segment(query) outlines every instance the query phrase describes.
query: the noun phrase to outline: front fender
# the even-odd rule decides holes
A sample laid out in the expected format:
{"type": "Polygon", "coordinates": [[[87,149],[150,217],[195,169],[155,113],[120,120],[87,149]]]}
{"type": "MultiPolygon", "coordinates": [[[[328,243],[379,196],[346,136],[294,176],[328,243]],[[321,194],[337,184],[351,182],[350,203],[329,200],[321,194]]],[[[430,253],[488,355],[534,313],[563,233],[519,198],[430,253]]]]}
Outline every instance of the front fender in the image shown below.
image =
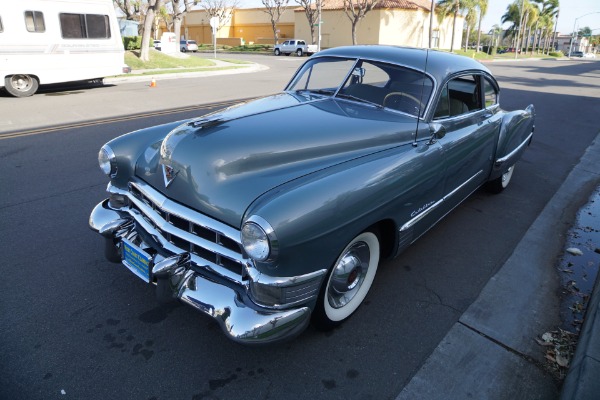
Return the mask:
{"type": "Polygon", "coordinates": [[[524,110],[520,110],[508,112],[503,116],[493,167],[490,175],[489,180],[493,180],[499,177],[506,172],[507,168],[515,164],[521,157],[526,148],[531,142],[535,126],[535,107],[531,104],[524,110]]]}
{"type": "Polygon", "coordinates": [[[407,144],[325,169],[303,177],[267,192],[251,205],[246,212],[244,220],[255,214],[267,220],[276,233],[279,255],[273,264],[256,264],[257,269],[271,276],[292,276],[305,274],[320,269],[329,269],[345,246],[357,235],[369,227],[382,221],[391,222],[397,227],[410,218],[411,212],[440,198],[443,185],[443,174],[439,172],[441,151],[438,145],[417,147],[407,144]]]}
{"type": "Polygon", "coordinates": [[[111,179],[112,184],[120,188],[125,189],[130,177],[134,175],[136,162],[143,155],[146,150],[154,145],[158,151],[161,142],[168,133],[177,127],[189,121],[190,120],[182,120],[174,122],[138,130],[120,136],[106,143],[113,151],[117,160],[117,175],[111,179]]]}

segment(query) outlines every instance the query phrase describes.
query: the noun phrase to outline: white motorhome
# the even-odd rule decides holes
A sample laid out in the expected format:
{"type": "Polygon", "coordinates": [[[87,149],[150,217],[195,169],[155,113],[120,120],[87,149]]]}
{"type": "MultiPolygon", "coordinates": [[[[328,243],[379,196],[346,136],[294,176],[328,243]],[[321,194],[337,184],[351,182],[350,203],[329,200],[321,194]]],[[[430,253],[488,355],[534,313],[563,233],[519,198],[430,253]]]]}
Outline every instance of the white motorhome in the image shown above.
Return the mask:
{"type": "Polygon", "coordinates": [[[40,84],[45,84],[96,79],[122,74],[125,70],[123,45],[116,15],[112,0],[30,0],[10,1],[2,0],[0,11],[0,87],[15,97],[31,96],[36,92],[40,84]]]}

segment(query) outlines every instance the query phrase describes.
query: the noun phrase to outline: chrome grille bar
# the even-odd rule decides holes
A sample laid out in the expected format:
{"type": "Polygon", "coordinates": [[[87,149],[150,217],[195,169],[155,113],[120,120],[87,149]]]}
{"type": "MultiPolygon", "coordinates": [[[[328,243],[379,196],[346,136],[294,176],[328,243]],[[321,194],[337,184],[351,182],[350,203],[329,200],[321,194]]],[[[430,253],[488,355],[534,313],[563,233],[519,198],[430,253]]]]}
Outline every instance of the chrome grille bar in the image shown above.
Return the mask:
{"type": "Polygon", "coordinates": [[[126,192],[109,185],[108,191],[127,195],[130,201],[129,212],[144,229],[152,234],[161,244],[165,249],[176,254],[184,252],[190,252],[194,263],[199,266],[203,266],[219,274],[241,283],[246,261],[243,257],[239,240],[239,231],[179,204],[169,199],[148,185],[139,181],[129,183],[129,191],[126,192]]]}

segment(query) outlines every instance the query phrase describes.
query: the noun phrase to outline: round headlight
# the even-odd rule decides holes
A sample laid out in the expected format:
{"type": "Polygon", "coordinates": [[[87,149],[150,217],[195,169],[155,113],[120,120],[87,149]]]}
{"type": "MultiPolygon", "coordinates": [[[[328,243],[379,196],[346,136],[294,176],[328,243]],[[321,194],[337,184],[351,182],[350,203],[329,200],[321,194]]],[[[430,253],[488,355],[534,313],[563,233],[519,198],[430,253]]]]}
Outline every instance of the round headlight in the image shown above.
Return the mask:
{"type": "Polygon", "coordinates": [[[117,171],[116,157],[111,149],[108,145],[104,145],[100,150],[98,156],[98,160],[100,168],[105,174],[114,177],[117,171]]]}
{"type": "Polygon", "coordinates": [[[278,243],[273,229],[267,221],[260,217],[256,216],[251,216],[243,226],[241,232],[241,239],[244,249],[249,256],[256,261],[272,261],[277,257],[278,249],[278,243]]]}
{"type": "Polygon", "coordinates": [[[264,261],[268,258],[270,251],[269,239],[265,231],[260,226],[255,223],[250,222],[245,224],[242,229],[241,234],[242,243],[247,254],[253,259],[259,261],[264,261]]]}

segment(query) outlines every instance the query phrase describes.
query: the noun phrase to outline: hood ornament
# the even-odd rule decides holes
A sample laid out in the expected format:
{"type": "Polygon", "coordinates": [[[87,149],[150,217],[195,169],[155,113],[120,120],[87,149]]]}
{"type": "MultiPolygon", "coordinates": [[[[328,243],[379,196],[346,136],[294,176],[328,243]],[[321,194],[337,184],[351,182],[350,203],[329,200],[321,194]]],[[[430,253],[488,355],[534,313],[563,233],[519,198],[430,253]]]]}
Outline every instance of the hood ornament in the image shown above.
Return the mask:
{"type": "Polygon", "coordinates": [[[168,187],[172,182],[175,178],[179,172],[172,167],[164,164],[160,164],[162,165],[164,182],[165,183],[165,187],[168,187]]]}

